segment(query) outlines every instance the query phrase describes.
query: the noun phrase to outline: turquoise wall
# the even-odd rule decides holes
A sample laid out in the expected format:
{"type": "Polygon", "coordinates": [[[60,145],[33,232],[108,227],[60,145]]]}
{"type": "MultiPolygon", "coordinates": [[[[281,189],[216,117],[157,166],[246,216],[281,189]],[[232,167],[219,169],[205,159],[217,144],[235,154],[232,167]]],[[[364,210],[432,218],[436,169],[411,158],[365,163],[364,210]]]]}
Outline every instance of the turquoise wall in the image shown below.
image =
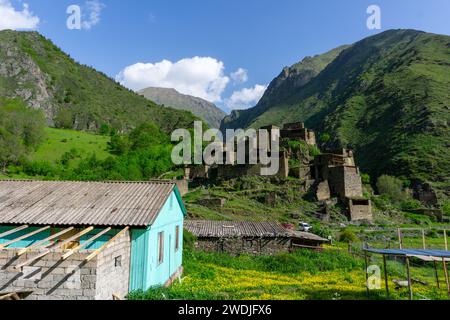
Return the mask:
{"type": "Polygon", "coordinates": [[[182,264],[183,238],[183,234],[184,208],[176,191],[174,191],[169,198],[163,207],[154,223],[146,229],[132,229],[132,236],[131,272],[130,281],[130,291],[139,290],[139,289],[146,290],[151,287],[164,285],[182,264]],[[159,265],[158,258],[158,234],[164,231],[164,262],[159,265]],[[176,226],[179,226],[179,248],[175,251],[176,226]]]}
{"type": "MultiPolygon", "coordinates": [[[[40,241],[49,237],[51,233],[50,228],[33,236],[12,244],[7,248],[13,248],[15,249],[20,248],[24,248],[40,241]]],[[[2,244],[10,241],[37,230],[42,228],[45,226],[39,227],[31,227],[9,235],[5,237],[0,238],[0,244],[2,244]]],[[[19,227],[20,226],[5,227],[7,226],[0,226],[0,234],[19,227]]]]}

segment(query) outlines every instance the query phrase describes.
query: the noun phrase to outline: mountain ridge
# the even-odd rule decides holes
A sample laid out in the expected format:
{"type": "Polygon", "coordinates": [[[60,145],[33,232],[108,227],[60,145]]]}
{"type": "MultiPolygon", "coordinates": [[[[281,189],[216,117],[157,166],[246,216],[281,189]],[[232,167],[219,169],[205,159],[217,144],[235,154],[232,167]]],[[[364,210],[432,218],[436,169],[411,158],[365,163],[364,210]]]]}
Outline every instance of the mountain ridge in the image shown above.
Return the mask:
{"type": "Polygon", "coordinates": [[[256,107],[237,114],[237,119],[226,118],[222,124],[222,128],[238,126],[255,128],[270,124],[281,125],[288,122],[301,121],[320,135],[326,133],[331,137],[330,141],[322,141],[322,147],[328,148],[343,147],[355,149],[358,161],[363,171],[375,177],[385,174],[395,175],[411,181],[429,181],[448,194],[450,190],[449,186],[450,154],[448,142],[450,138],[450,91],[450,37],[445,35],[437,35],[415,30],[398,29],[386,31],[359,41],[341,51],[328,65],[301,87],[296,88],[288,83],[284,92],[268,93],[267,99],[272,102],[262,112],[256,107]]]}
{"type": "Polygon", "coordinates": [[[50,41],[37,32],[2,30],[0,34],[0,97],[12,99],[18,98],[24,101],[29,107],[43,111],[50,126],[93,131],[97,131],[103,126],[108,126],[114,128],[120,132],[127,132],[142,123],[152,121],[167,133],[178,127],[188,127],[196,118],[190,113],[169,108],[163,108],[127,89],[104,74],[92,68],[78,63],[50,41]]]}
{"type": "Polygon", "coordinates": [[[160,105],[168,106],[180,110],[190,111],[195,115],[202,119],[212,128],[219,128],[221,122],[226,115],[226,113],[210,102],[201,98],[183,94],[172,88],[164,88],[150,87],[138,91],[138,94],[142,95],[148,99],[160,105]]]}

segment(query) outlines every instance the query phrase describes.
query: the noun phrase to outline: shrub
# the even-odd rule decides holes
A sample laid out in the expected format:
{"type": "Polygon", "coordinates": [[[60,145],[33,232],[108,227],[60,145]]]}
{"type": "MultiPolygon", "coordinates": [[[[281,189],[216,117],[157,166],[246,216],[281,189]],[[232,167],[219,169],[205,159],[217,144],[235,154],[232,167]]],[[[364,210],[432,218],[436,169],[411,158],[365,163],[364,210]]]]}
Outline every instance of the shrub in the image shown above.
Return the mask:
{"type": "Polygon", "coordinates": [[[377,184],[377,188],[380,195],[385,195],[395,202],[399,202],[404,200],[407,198],[407,194],[403,190],[403,182],[398,178],[386,175],[383,175],[378,178],[377,184]]]}
{"type": "Polygon", "coordinates": [[[419,209],[423,206],[422,205],[420,201],[413,199],[408,199],[401,202],[400,207],[402,210],[407,211],[419,209]]]}
{"type": "Polygon", "coordinates": [[[339,240],[340,242],[351,243],[355,242],[359,239],[358,238],[354,232],[348,229],[344,229],[339,235],[339,240]]]}
{"type": "Polygon", "coordinates": [[[189,250],[193,250],[195,246],[196,237],[191,233],[185,229],[183,232],[183,243],[184,249],[189,250]]]}
{"type": "Polygon", "coordinates": [[[361,174],[362,182],[365,185],[370,185],[371,183],[371,178],[369,174],[363,173],[361,174]]]}
{"type": "Polygon", "coordinates": [[[331,139],[331,138],[330,134],[326,133],[324,133],[320,136],[320,140],[322,143],[326,143],[330,141],[331,139]]]}

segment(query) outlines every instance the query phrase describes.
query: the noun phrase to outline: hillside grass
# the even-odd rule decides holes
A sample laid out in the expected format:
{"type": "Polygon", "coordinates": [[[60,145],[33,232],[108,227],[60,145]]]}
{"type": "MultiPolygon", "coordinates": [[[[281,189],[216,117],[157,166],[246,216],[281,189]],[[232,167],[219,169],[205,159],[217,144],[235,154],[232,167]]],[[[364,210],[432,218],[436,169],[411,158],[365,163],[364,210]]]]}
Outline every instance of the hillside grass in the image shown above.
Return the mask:
{"type": "Polygon", "coordinates": [[[101,160],[106,158],[111,155],[108,151],[107,145],[110,140],[110,136],[105,136],[79,131],[64,129],[46,128],[45,131],[46,135],[44,141],[34,153],[30,156],[31,160],[38,161],[48,161],[54,163],[60,160],[64,154],[74,149],[77,150],[80,157],[86,157],[95,153],[98,159],[101,160]]]}

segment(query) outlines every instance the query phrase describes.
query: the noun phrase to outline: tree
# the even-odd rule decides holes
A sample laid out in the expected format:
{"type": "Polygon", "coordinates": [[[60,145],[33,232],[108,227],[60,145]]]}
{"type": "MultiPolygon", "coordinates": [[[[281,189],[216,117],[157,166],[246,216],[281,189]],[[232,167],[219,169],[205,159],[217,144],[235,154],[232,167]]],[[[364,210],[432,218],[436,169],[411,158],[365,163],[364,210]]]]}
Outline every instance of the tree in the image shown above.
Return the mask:
{"type": "Polygon", "coordinates": [[[403,189],[403,184],[402,180],[398,179],[398,178],[386,175],[383,175],[378,178],[377,184],[377,188],[380,195],[384,195],[393,201],[397,202],[401,202],[407,198],[407,194],[403,189]]]}

